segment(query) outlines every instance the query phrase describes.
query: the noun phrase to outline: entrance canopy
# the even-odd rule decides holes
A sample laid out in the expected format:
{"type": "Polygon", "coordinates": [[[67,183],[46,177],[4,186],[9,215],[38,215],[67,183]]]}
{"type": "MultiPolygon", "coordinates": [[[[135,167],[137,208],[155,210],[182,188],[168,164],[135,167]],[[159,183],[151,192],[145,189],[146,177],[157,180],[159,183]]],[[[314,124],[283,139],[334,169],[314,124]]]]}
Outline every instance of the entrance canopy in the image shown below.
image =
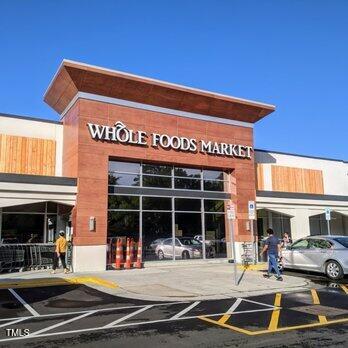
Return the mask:
{"type": "Polygon", "coordinates": [[[63,61],[48,88],[44,97],[45,102],[61,115],[76,95],[80,92],[89,93],[107,97],[114,98],[166,108],[230,119],[247,122],[254,123],[275,110],[273,105],[266,104],[219,94],[139,76],[68,60],[63,61]]]}

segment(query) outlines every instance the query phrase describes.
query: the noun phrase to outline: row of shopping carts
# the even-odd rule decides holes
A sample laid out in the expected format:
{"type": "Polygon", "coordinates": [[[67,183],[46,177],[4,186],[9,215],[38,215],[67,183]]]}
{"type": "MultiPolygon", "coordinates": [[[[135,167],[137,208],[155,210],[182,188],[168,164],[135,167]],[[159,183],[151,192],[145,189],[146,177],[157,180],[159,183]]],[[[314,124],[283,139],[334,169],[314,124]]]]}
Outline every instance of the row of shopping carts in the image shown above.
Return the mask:
{"type": "Polygon", "coordinates": [[[54,244],[0,244],[0,272],[7,271],[7,272],[16,271],[31,270],[48,268],[52,266],[54,254],[55,246],[54,244]]]}

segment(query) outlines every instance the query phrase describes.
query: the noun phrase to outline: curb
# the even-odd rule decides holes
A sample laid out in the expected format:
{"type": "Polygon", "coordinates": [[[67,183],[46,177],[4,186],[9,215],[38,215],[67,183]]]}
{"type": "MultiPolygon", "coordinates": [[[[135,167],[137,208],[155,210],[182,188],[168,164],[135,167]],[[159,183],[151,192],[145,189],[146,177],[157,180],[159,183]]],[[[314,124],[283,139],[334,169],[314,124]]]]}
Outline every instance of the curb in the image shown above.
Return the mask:
{"type": "Polygon", "coordinates": [[[17,288],[26,288],[48,286],[66,285],[77,284],[83,284],[90,283],[112,289],[118,288],[118,286],[115,282],[108,281],[98,277],[73,277],[69,278],[63,278],[41,279],[33,279],[5,282],[0,282],[0,289],[17,288]]]}

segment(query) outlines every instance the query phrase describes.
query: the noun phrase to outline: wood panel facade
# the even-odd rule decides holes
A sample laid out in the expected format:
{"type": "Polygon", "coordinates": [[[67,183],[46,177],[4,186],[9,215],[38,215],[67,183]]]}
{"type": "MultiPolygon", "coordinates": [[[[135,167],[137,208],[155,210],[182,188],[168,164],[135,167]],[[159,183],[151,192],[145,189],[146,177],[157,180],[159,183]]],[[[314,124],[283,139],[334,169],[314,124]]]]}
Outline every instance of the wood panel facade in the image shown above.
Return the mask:
{"type": "Polygon", "coordinates": [[[290,192],[307,193],[320,194],[324,194],[323,175],[321,170],[317,170],[309,169],[281,166],[271,165],[272,181],[272,190],[275,191],[290,192]]]}
{"type": "Polygon", "coordinates": [[[263,164],[257,164],[259,163],[255,164],[256,176],[256,189],[259,190],[263,190],[265,189],[264,180],[264,168],[263,164]]]}
{"type": "Polygon", "coordinates": [[[55,176],[56,156],[56,144],[55,140],[34,138],[19,136],[0,134],[0,172],[7,173],[55,176]]]}

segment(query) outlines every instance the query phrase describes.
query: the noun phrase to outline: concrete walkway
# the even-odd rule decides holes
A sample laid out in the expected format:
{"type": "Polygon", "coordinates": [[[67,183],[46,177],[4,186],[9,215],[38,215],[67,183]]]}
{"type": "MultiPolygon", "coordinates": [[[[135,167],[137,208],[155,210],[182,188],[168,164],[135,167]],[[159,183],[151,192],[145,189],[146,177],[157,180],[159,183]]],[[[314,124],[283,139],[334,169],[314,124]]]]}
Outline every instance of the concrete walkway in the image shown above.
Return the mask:
{"type": "Polygon", "coordinates": [[[108,271],[92,273],[76,273],[65,275],[61,273],[52,276],[48,271],[38,271],[4,274],[0,274],[0,286],[6,286],[6,283],[26,281],[30,280],[30,284],[37,282],[42,286],[47,279],[47,285],[51,284],[53,279],[69,283],[84,283],[84,279],[93,277],[102,281],[87,281],[87,285],[108,293],[125,297],[158,301],[220,299],[231,297],[243,297],[278,292],[301,290],[309,286],[309,281],[303,277],[285,275],[283,282],[277,281],[273,276],[270,280],[263,278],[263,271],[246,271],[238,270],[239,285],[234,285],[233,265],[226,263],[218,263],[216,264],[176,265],[117,271],[108,271]],[[103,280],[106,285],[111,282],[117,285],[116,287],[108,286],[103,286],[103,280]]]}

